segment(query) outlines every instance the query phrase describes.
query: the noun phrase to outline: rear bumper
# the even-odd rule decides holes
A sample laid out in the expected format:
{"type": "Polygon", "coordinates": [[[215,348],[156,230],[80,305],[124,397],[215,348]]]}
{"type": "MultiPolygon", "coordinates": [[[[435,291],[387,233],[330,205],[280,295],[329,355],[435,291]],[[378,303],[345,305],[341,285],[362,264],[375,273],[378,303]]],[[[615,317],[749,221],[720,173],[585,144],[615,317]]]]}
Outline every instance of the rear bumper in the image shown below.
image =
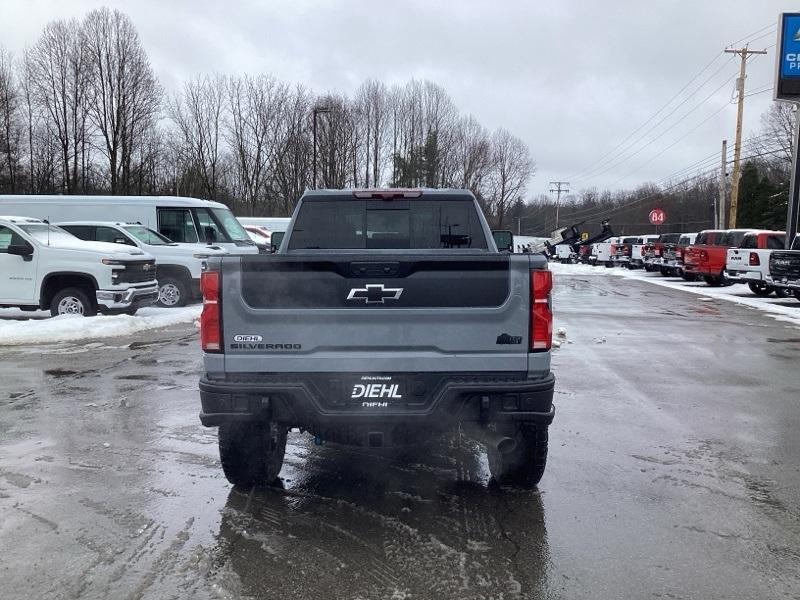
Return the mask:
{"type": "MultiPolygon", "coordinates": [[[[361,406],[371,404],[380,405],[384,402],[352,402],[333,406],[320,391],[320,379],[299,374],[238,374],[234,380],[200,379],[200,392],[202,410],[199,416],[203,426],[216,426],[224,423],[273,420],[291,427],[300,427],[313,431],[323,431],[330,428],[403,425],[415,428],[447,430],[459,422],[527,422],[549,426],[554,417],[553,396],[555,379],[552,373],[542,379],[506,378],[500,376],[462,373],[442,374],[426,397],[418,402],[389,403],[385,406],[361,406]]],[[[340,374],[323,374],[323,380],[334,379],[340,374]]]]}
{"type": "Polygon", "coordinates": [[[762,275],[760,271],[755,271],[725,270],[725,277],[729,280],[735,282],[741,282],[745,283],[752,282],[758,282],[762,281],[762,275]]]}
{"type": "Polygon", "coordinates": [[[701,265],[689,263],[684,263],[683,269],[686,273],[698,275],[707,275],[712,276],[719,275],[721,269],[714,272],[709,265],[701,265]]]}
{"type": "Polygon", "coordinates": [[[787,277],[778,277],[778,278],[771,276],[765,280],[770,285],[777,287],[785,288],[793,290],[800,290],[800,278],[795,279],[787,277]]]}

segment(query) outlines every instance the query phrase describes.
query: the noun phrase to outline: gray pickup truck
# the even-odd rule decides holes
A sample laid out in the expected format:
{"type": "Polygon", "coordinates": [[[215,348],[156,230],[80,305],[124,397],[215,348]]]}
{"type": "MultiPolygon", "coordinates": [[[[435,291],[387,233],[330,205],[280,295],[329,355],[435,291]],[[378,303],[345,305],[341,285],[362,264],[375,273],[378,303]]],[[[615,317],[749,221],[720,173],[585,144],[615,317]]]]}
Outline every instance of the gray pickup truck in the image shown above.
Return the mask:
{"type": "Polygon", "coordinates": [[[545,469],[549,426],[554,416],[554,378],[550,371],[552,275],[542,255],[499,253],[474,195],[462,190],[308,191],[299,202],[277,254],[213,257],[202,275],[203,309],[200,328],[205,372],[200,383],[201,423],[217,427],[222,468],[231,484],[247,486],[273,482],[283,463],[287,431],[293,427],[311,433],[319,444],[325,441],[369,447],[417,445],[447,431],[459,431],[486,446],[491,474],[498,482],[530,486],[538,483],[545,469]]]}

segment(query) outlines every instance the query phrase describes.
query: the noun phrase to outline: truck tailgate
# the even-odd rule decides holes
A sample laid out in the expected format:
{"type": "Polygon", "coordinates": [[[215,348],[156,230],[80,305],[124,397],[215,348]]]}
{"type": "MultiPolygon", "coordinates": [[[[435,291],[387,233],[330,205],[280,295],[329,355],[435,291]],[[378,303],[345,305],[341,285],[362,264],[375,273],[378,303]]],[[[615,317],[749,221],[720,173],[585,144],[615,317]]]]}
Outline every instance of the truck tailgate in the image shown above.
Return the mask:
{"type": "Polygon", "coordinates": [[[513,372],[546,373],[549,369],[549,353],[529,354],[530,296],[530,269],[547,267],[541,256],[475,253],[434,255],[405,253],[367,254],[321,251],[313,253],[228,257],[220,259],[223,357],[226,372],[364,372],[367,364],[370,372],[513,372]]]}

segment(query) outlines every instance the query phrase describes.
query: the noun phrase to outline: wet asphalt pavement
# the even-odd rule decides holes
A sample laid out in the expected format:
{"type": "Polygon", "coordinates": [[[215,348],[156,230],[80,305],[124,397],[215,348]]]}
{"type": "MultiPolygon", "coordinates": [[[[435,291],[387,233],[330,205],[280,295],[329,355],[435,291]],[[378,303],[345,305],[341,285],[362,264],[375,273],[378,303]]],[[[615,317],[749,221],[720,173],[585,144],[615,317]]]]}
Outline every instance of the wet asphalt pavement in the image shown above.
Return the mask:
{"type": "Polygon", "coordinates": [[[490,486],[486,458],[477,445],[453,435],[409,456],[314,445],[308,436],[291,433],[280,487],[260,490],[231,489],[219,468],[215,432],[199,426],[197,381],[202,366],[193,325],[146,333],[136,338],[0,350],[0,598],[609,598],[800,598],[800,330],[745,307],[613,277],[558,276],[555,325],[566,327],[569,342],[554,353],[557,413],[552,427],[549,466],[538,492],[490,486]]]}

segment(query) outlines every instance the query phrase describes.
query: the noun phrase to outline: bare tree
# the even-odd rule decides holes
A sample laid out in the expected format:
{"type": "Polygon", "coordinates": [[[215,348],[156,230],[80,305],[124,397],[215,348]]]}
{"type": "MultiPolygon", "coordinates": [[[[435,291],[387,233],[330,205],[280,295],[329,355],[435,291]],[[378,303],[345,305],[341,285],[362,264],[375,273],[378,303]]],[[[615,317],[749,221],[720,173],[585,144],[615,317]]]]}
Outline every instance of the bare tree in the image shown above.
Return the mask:
{"type": "Polygon", "coordinates": [[[791,161],[793,144],[794,128],[797,112],[794,104],[786,102],[773,102],[768,110],[761,117],[761,135],[751,140],[750,146],[755,154],[762,154],[766,156],[775,156],[787,162],[791,161]]]}
{"type": "Polygon", "coordinates": [[[23,133],[23,126],[21,120],[21,94],[17,79],[14,72],[15,61],[10,53],[0,46],[0,154],[2,158],[0,162],[3,166],[0,170],[0,189],[6,189],[12,194],[17,192],[20,166],[19,167],[23,133]]]}
{"type": "Polygon", "coordinates": [[[177,127],[180,144],[179,159],[185,169],[192,174],[190,190],[196,190],[203,198],[216,199],[220,192],[221,168],[224,158],[223,133],[226,128],[225,94],[226,86],[225,77],[218,76],[197,78],[185,84],[182,91],[174,98],[169,107],[170,116],[177,127]]]}
{"type": "Polygon", "coordinates": [[[485,195],[485,184],[492,165],[493,157],[490,137],[488,131],[470,114],[460,120],[453,138],[452,147],[453,170],[449,185],[460,188],[470,189],[476,196],[481,197],[485,195]]]}
{"type": "Polygon", "coordinates": [[[87,135],[86,124],[86,95],[87,81],[86,57],[80,26],[76,20],[66,21],[53,21],[47,24],[39,39],[30,50],[27,57],[29,65],[31,90],[34,101],[47,116],[47,123],[59,144],[63,186],[66,193],[76,193],[78,186],[78,164],[87,135]]]}
{"type": "Polygon", "coordinates": [[[514,201],[523,197],[529,180],[534,172],[534,166],[528,147],[518,138],[501,128],[492,135],[492,169],[489,179],[488,201],[491,212],[498,228],[503,228],[507,211],[514,201]]]}
{"type": "Polygon", "coordinates": [[[155,122],[160,104],[161,90],[134,26],[129,17],[122,12],[104,7],[88,13],[83,26],[83,38],[90,70],[89,84],[91,92],[89,111],[92,121],[103,140],[104,153],[108,160],[111,194],[128,193],[133,159],[155,122]]]}
{"type": "Polygon", "coordinates": [[[312,147],[311,132],[308,124],[314,98],[310,91],[298,85],[289,95],[283,109],[276,147],[272,184],[276,198],[275,202],[271,205],[269,214],[289,215],[303,191],[310,185],[311,177],[312,147]]]}
{"type": "Polygon", "coordinates": [[[230,78],[227,83],[227,97],[230,115],[228,126],[228,141],[231,146],[235,168],[234,194],[247,208],[249,214],[254,214],[259,204],[266,209],[271,191],[268,181],[276,154],[284,108],[289,96],[288,87],[272,77],[263,75],[256,77],[230,78]]]}

